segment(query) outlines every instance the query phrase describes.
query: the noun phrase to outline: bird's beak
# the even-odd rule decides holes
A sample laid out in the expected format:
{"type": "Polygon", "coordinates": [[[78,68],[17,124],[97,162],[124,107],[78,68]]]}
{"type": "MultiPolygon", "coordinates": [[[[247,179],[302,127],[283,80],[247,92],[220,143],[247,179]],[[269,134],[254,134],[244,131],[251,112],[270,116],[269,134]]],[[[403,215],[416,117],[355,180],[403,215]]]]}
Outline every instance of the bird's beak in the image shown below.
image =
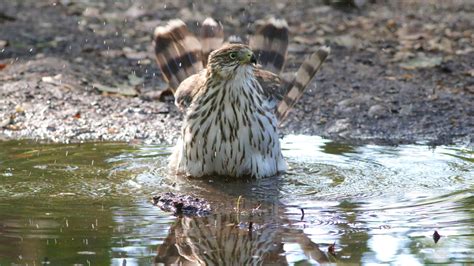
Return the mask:
{"type": "Polygon", "coordinates": [[[250,50],[245,50],[241,52],[241,60],[240,60],[242,64],[256,64],[257,62],[256,57],[252,51],[250,50]]]}

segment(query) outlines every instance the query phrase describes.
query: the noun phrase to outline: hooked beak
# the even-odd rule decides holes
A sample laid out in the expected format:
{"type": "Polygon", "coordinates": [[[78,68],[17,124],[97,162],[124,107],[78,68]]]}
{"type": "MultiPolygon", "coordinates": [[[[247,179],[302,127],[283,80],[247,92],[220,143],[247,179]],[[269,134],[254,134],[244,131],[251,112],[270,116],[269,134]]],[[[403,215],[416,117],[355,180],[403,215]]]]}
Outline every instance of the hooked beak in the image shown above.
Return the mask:
{"type": "Polygon", "coordinates": [[[242,64],[256,64],[257,62],[257,60],[255,54],[250,50],[245,50],[241,52],[241,60],[240,60],[242,64]]]}
{"type": "Polygon", "coordinates": [[[255,65],[257,64],[257,59],[254,53],[253,52],[251,56],[250,63],[251,63],[255,65]]]}

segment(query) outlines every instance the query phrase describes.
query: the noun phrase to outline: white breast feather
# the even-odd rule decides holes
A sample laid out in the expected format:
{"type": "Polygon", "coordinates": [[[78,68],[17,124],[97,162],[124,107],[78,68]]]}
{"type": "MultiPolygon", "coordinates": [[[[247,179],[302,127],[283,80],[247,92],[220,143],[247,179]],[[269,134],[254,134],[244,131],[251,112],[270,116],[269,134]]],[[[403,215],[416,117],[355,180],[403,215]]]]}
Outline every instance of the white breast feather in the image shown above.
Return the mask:
{"type": "Polygon", "coordinates": [[[272,176],[286,169],[286,164],[281,154],[276,117],[267,107],[268,103],[262,100],[262,89],[256,80],[251,67],[238,67],[234,78],[228,81],[224,87],[208,88],[206,96],[218,90],[216,97],[218,103],[224,93],[223,105],[220,107],[212,106],[214,101],[210,100],[203,104],[204,93],[200,99],[196,99],[191,105],[187,114],[187,119],[183,127],[183,135],[179,141],[171,160],[171,166],[177,173],[197,177],[207,175],[241,176],[246,175],[251,175],[257,178],[272,176]],[[215,108],[201,124],[201,119],[189,119],[192,114],[198,112],[203,112],[211,108],[215,108]],[[244,109],[245,105],[249,106],[247,115],[250,121],[247,126],[244,126],[244,109]],[[236,129],[236,137],[231,136],[231,125],[236,129]],[[223,125],[221,133],[220,122],[227,120],[223,125]],[[251,99],[244,97],[245,92],[251,99]],[[237,116],[234,112],[233,106],[235,107],[237,116]],[[194,138],[196,143],[191,144],[194,138]]]}

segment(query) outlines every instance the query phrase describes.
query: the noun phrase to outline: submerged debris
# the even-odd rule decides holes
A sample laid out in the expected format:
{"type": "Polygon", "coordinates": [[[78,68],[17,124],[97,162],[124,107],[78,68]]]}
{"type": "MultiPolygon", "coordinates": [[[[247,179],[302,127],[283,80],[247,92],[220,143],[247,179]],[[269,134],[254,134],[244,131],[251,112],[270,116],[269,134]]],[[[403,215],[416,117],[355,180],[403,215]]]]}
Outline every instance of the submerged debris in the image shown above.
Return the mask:
{"type": "Polygon", "coordinates": [[[328,249],[328,253],[329,253],[334,256],[336,256],[335,247],[335,242],[329,246],[328,249]]]}
{"type": "Polygon", "coordinates": [[[436,244],[440,239],[441,237],[441,235],[435,230],[433,234],[433,239],[436,244]]]}
{"type": "Polygon", "coordinates": [[[177,216],[183,215],[188,216],[206,216],[211,214],[211,209],[210,205],[206,200],[191,196],[192,195],[178,195],[171,192],[168,192],[158,196],[154,196],[152,200],[153,204],[157,206],[162,210],[166,212],[171,212],[177,216]]]}

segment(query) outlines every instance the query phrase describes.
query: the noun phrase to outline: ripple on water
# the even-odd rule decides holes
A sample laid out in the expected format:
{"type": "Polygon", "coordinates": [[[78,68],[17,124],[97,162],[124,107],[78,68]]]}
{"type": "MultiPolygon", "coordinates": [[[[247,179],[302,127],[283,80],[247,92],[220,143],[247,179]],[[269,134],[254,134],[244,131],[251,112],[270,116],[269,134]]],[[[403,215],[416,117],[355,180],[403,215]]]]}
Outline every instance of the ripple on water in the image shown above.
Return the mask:
{"type": "Polygon", "coordinates": [[[23,251],[34,246],[39,254],[45,250],[56,250],[55,259],[65,264],[94,262],[98,265],[114,263],[122,264],[124,259],[130,264],[150,264],[157,252],[157,247],[170,237],[170,230],[177,220],[148,203],[149,195],[171,190],[197,195],[232,208],[218,208],[218,212],[233,211],[239,195],[254,208],[260,204],[262,209],[271,208],[273,212],[253,216],[256,230],[265,227],[256,220],[265,221],[284,234],[283,240],[274,242],[284,246],[282,253],[289,262],[309,261],[317,248],[324,251],[335,242],[336,261],[343,263],[378,263],[407,264],[473,262],[474,236],[473,152],[462,148],[409,145],[395,147],[342,145],[316,137],[300,136],[287,136],[282,142],[283,152],[290,165],[290,171],[284,176],[249,182],[237,182],[181,179],[168,177],[166,164],[171,148],[151,145],[130,145],[121,143],[51,144],[46,145],[28,142],[16,142],[0,143],[0,233],[0,264],[33,263],[34,256],[23,251]],[[435,229],[442,235],[440,241],[435,245],[432,237],[435,229]],[[19,256],[29,259],[18,260],[19,256]]]}

